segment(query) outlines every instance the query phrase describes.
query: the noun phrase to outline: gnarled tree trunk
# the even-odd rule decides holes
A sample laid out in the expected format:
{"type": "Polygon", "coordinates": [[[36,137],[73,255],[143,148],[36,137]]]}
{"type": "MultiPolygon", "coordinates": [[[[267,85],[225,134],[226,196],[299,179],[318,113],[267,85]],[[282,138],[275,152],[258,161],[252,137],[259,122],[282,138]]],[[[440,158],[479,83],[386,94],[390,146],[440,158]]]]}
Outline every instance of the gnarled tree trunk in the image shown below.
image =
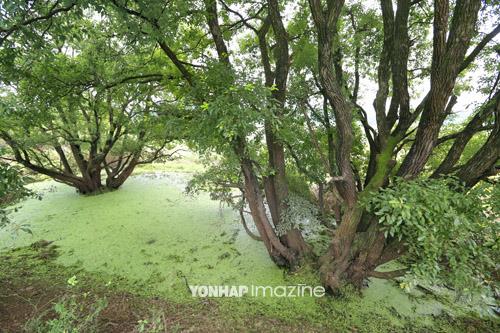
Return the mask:
{"type": "Polygon", "coordinates": [[[245,196],[248,202],[251,214],[260,236],[271,258],[278,266],[285,267],[295,266],[297,258],[296,254],[283,244],[275,232],[267,216],[265,206],[258,179],[255,173],[252,162],[246,155],[244,142],[240,139],[234,148],[235,152],[240,159],[241,170],[244,176],[245,190],[245,196]]]}

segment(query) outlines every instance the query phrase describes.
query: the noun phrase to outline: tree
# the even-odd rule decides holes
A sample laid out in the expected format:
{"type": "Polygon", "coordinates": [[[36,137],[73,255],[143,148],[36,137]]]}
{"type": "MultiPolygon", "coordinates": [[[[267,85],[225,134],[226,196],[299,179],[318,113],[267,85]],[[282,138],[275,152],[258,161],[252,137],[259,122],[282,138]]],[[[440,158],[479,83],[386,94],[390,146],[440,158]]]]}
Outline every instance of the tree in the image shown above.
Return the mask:
{"type": "Polygon", "coordinates": [[[32,52],[16,59],[15,73],[5,73],[3,82],[6,86],[1,106],[0,136],[10,148],[14,160],[27,168],[74,187],[82,194],[97,193],[105,189],[116,189],[122,185],[137,165],[151,162],[157,159],[169,157],[164,151],[170,141],[174,139],[167,127],[161,124],[161,113],[166,111],[165,103],[161,100],[162,95],[158,93],[163,74],[150,72],[154,69],[154,58],[150,62],[150,69],[139,73],[134,69],[144,60],[137,54],[130,54],[126,47],[122,48],[103,33],[105,29],[98,24],[82,21],[78,28],[87,30],[87,36],[93,36],[89,42],[83,34],[72,40],[70,34],[58,37],[69,38],[55,51],[32,52]],[[105,184],[101,181],[102,171],[106,173],[105,184]],[[24,66],[29,62],[29,69],[24,66]]]}
{"type": "MultiPolygon", "coordinates": [[[[377,216],[366,214],[359,202],[374,192],[389,185],[391,171],[407,180],[415,178],[423,173],[425,166],[438,142],[440,130],[457,99],[452,94],[460,73],[468,67],[487,42],[500,31],[498,27],[486,35],[471,53],[466,53],[476,33],[475,29],[481,1],[457,1],[451,13],[449,1],[434,1],[432,58],[430,66],[430,89],[423,100],[412,110],[410,103],[408,68],[411,50],[409,26],[418,15],[419,2],[398,1],[395,11],[391,1],[381,1],[381,8],[383,24],[383,45],[380,57],[377,76],[379,88],[374,104],[378,131],[366,130],[371,151],[364,189],[359,192],[350,162],[352,150],[352,115],[359,107],[345,92],[342,77],[342,66],[334,55],[339,46],[337,29],[342,12],[343,1],[327,1],[326,6],[321,0],[309,0],[310,7],[317,34],[319,80],[330,105],[334,112],[338,135],[336,154],[339,176],[336,186],[344,199],[346,207],[339,227],[336,232],[329,250],[322,258],[321,272],[325,285],[336,291],[346,280],[359,286],[367,276],[391,276],[405,274],[406,270],[381,274],[375,270],[381,264],[400,257],[407,252],[409,240],[385,234],[377,216]],[[415,137],[407,154],[399,157],[401,164],[397,164],[398,144],[416,130],[415,137]],[[390,87],[392,92],[389,108],[385,107],[390,87]],[[418,121],[416,129],[410,128],[418,121]]],[[[498,93],[492,96],[491,107],[485,107],[494,125],[488,139],[472,158],[457,168],[441,168],[438,175],[453,173],[470,187],[474,185],[481,179],[497,172],[496,164],[500,155],[499,136],[499,101],[498,93]],[[491,114],[496,114],[493,121],[491,114]],[[478,168],[473,170],[471,164],[478,168]]],[[[454,165],[458,161],[450,156],[442,162],[454,165]]],[[[480,128],[469,123],[468,128],[474,133],[480,128]]],[[[462,133],[465,143],[472,136],[462,133]]]]}
{"type": "MultiPolygon", "coordinates": [[[[275,229],[281,222],[281,217],[286,206],[288,191],[286,181],[284,148],[282,143],[276,138],[274,125],[270,119],[279,120],[283,115],[289,64],[288,43],[286,33],[279,12],[277,1],[271,1],[255,9],[256,15],[265,12],[267,17],[259,28],[252,27],[259,39],[260,46],[263,51],[262,65],[266,75],[262,90],[252,82],[243,82],[237,80],[237,71],[230,59],[230,53],[225,41],[219,21],[219,11],[217,2],[210,0],[204,1],[199,11],[189,9],[199,7],[193,2],[191,8],[188,2],[171,4],[176,16],[185,19],[189,17],[194,23],[204,21],[218,58],[209,62],[208,66],[196,65],[180,59],[172,45],[180,45],[184,34],[202,35],[200,42],[206,38],[195,29],[184,31],[180,28],[179,22],[164,14],[164,5],[148,2],[136,2],[132,4],[118,0],[113,2],[120,15],[126,18],[129,29],[131,21],[136,23],[134,30],[147,31],[154,41],[163,51],[176,67],[190,90],[190,102],[206,110],[209,115],[193,116],[191,127],[199,129],[193,123],[201,125],[212,132],[214,126],[221,129],[215,136],[209,133],[209,138],[196,135],[201,147],[213,149],[215,143],[225,148],[224,153],[237,156],[245,185],[244,194],[249,205],[253,220],[271,257],[278,265],[293,266],[310,251],[298,229],[292,228],[279,238],[275,229]],[[273,171],[259,176],[256,171],[255,162],[252,158],[248,136],[256,132],[256,126],[259,121],[264,121],[268,160],[268,167],[273,171]],[[267,35],[272,30],[279,45],[272,58],[275,62],[275,68],[272,72],[267,35]],[[265,202],[271,210],[271,222],[267,215],[265,202]],[[243,112],[249,115],[245,119],[235,119],[243,112]],[[232,110],[221,117],[221,108],[232,110]],[[173,30],[179,33],[175,38],[169,32],[173,30]],[[264,116],[266,108],[271,110],[268,117],[264,116]],[[207,68],[206,72],[190,69],[207,68]],[[248,126],[242,125],[245,121],[249,121],[248,126]],[[269,103],[263,105],[261,98],[269,103]],[[206,146],[206,142],[212,143],[211,147],[206,146]],[[265,194],[261,192],[261,188],[265,189],[265,194]]],[[[239,25],[246,21],[242,18],[239,25]]],[[[232,10],[224,4],[226,10],[232,10]]],[[[195,55],[200,50],[194,50],[195,55]]]]}

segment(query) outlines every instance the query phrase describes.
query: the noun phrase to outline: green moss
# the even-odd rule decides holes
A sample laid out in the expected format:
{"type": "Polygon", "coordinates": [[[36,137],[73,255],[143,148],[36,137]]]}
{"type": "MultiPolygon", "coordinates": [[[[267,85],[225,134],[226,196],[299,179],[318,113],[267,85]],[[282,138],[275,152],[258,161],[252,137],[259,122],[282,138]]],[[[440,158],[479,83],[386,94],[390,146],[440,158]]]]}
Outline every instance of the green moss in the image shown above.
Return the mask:
{"type": "Polygon", "coordinates": [[[377,167],[375,173],[363,193],[368,193],[379,188],[383,183],[384,179],[387,175],[389,171],[388,169],[389,167],[390,161],[392,158],[394,149],[400,140],[400,137],[394,137],[390,136],[387,140],[386,144],[382,152],[377,155],[376,159],[377,163],[377,167]]]}
{"type": "Polygon", "coordinates": [[[143,175],[131,178],[120,190],[89,197],[80,196],[71,188],[51,182],[34,184],[35,188],[45,193],[42,201],[30,200],[24,202],[21,209],[11,217],[16,221],[29,224],[33,235],[21,234],[13,239],[7,231],[0,235],[0,242],[6,247],[16,247],[30,244],[39,239],[51,240],[62,249],[58,262],[68,266],[79,262],[86,270],[118,274],[133,280],[145,281],[158,270],[166,280],[155,286],[158,291],[174,297],[188,298],[183,279],[178,277],[178,271],[186,276],[190,284],[264,284],[269,281],[279,284],[283,274],[268,258],[264,247],[258,242],[251,241],[241,229],[238,218],[231,210],[219,207],[219,203],[211,200],[205,195],[196,198],[185,196],[182,192],[185,176],[167,173],[166,175],[143,175]],[[225,253],[230,253],[231,257],[220,260],[225,253]],[[241,253],[251,254],[242,258],[241,253]]]}

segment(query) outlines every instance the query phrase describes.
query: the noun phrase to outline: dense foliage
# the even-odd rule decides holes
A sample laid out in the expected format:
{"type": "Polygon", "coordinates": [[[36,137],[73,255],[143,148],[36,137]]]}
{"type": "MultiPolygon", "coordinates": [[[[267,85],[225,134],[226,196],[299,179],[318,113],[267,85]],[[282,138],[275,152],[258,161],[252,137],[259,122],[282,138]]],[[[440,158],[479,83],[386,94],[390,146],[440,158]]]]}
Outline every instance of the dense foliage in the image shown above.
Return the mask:
{"type": "Polygon", "coordinates": [[[498,223],[492,223],[483,206],[489,202],[498,202],[498,195],[487,199],[477,190],[468,191],[454,179],[437,179],[439,180],[398,181],[368,198],[365,204],[368,211],[378,217],[380,225],[386,236],[396,237],[403,242],[407,250],[407,262],[411,268],[411,273],[421,280],[442,283],[444,282],[461,289],[465,289],[495,280],[489,274],[495,271],[495,260],[500,254],[500,231],[498,223]]]}
{"type": "Polygon", "coordinates": [[[51,35],[47,44],[40,50],[19,51],[13,63],[7,67],[3,67],[4,84],[0,103],[1,129],[0,136],[11,149],[13,157],[23,166],[74,187],[81,193],[100,192],[104,188],[115,189],[121,186],[137,165],[169,157],[165,150],[174,138],[163,114],[170,112],[160,88],[161,75],[154,71],[158,59],[153,56],[144,64],[145,54],[139,49],[122,46],[120,40],[108,37],[113,34],[103,24],[82,18],[68,32],[61,35],[51,35]],[[105,185],[101,184],[102,173],[106,174],[105,185]]]}
{"type": "MultiPolygon", "coordinates": [[[[0,162],[0,230],[12,222],[7,215],[13,210],[7,206],[14,204],[24,198],[31,196],[36,196],[36,193],[25,187],[25,181],[21,175],[20,170],[13,166],[3,162],[0,162]]],[[[23,231],[29,232],[29,225],[17,225],[16,229],[23,231]]]]}

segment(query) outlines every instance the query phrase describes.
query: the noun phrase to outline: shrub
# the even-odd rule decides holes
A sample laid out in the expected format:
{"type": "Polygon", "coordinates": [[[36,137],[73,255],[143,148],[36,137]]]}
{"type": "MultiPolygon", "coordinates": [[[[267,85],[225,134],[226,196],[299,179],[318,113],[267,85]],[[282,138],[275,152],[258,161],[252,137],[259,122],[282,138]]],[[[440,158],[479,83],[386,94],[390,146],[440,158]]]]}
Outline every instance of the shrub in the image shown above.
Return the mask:
{"type": "Polygon", "coordinates": [[[434,283],[440,282],[449,284],[461,290],[477,287],[494,279],[489,276],[495,269],[494,258],[500,257],[500,231],[499,226],[485,208],[483,191],[476,189],[467,191],[455,179],[432,179],[409,181],[398,179],[389,187],[372,194],[363,203],[367,210],[376,216],[388,239],[398,239],[403,242],[407,250],[406,259],[410,268],[410,274],[416,279],[434,283]]]}

